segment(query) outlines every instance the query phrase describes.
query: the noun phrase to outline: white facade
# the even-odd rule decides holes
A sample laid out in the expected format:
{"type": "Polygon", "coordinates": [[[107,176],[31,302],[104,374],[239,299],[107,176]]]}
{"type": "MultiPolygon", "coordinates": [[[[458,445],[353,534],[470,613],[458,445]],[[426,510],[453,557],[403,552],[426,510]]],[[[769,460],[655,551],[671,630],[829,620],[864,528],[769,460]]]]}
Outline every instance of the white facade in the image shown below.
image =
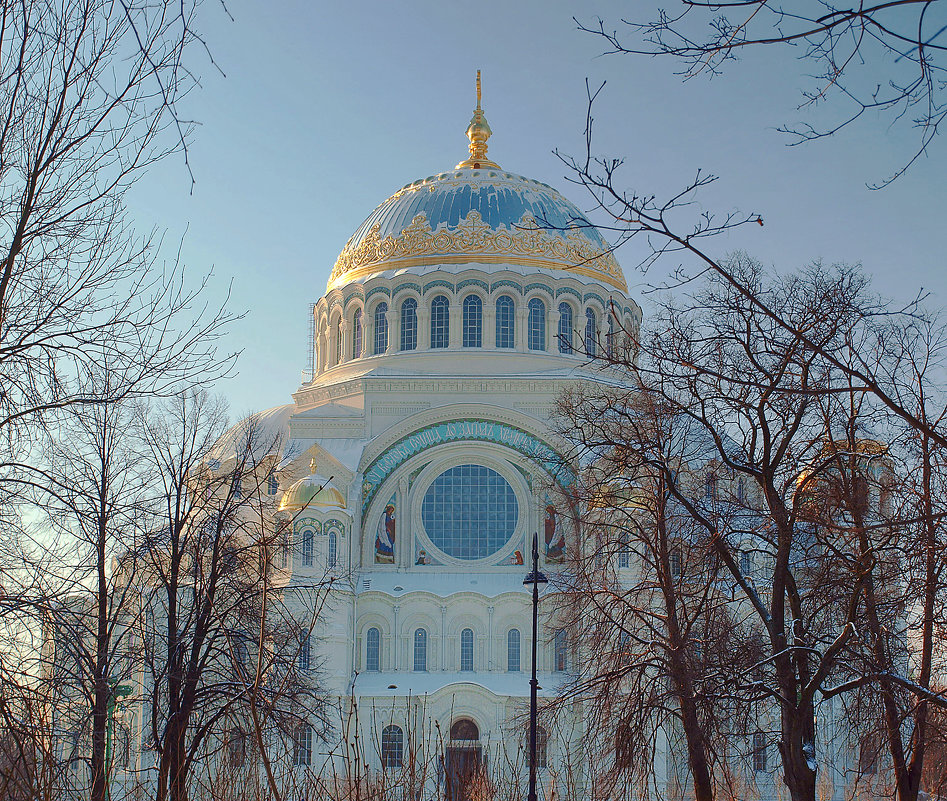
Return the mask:
{"type": "MultiPolygon", "coordinates": [[[[396,759],[392,738],[417,738],[420,730],[441,754],[426,754],[449,773],[468,757],[499,766],[505,758],[522,761],[525,743],[523,713],[529,694],[531,607],[524,581],[533,533],[539,534],[541,569],[551,574],[565,567],[573,535],[557,486],[568,481],[549,422],[558,395],[575,382],[595,380],[601,372],[588,366],[587,347],[618,347],[617,331],[639,326],[641,309],[626,293],[624,277],[602,238],[573,205],[546,185],[505,172],[475,153],[474,135],[470,159],[452,171],[409,184],[378,207],[348,242],[314,311],[313,369],[288,405],[266,413],[271,420],[286,419],[285,446],[278,472],[283,500],[279,515],[292,529],[291,587],[328,573],[339,578],[315,635],[331,691],[349,713],[340,736],[351,738],[355,707],[366,760],[375,768],[396,759]]],[[[541,615],[538,643],[542,693],[552,693],[573,656],[564,637],[556,638],[554,619],[541,615]]],[[[551,767],[581,733],[578,728],[549,736],[547,760],[551,767]]]]}

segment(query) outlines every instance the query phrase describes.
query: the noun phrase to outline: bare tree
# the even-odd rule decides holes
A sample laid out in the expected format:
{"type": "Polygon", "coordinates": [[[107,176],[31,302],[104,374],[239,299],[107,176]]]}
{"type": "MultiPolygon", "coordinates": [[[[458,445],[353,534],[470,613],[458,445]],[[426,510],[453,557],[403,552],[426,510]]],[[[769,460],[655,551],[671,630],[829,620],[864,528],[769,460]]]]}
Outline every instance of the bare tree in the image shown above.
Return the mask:
{"type": "MultiPolygon", "coordinates": [[[[658,399],[671,418],[680,417],[688,437],[710,444],[716,464],[696,463],[706,473],[703,491],[700,482],[666,481],[664,490],[702,532],[710,553],[735,594],[730,620],[756,619],[744,642],[752,642],[753,629],[763,635],[757,661],[746,665],[733,657],[733,692],[747,704],[766,705],[777,720],[783,779],[794,799],[814,799],[819,761],[815,721],[821,702],[869,686],[883,711],[884,686],[899,688],[900,698],[885,711],[892,755],[898,754],[895,730],[921,701],[944,703],[930,687],[917,682],[902,646],[907,640],[885,634],[895,628],[905,633],[907,589],[896,581],[892,566],[938,533],[931,531],[919,538],[918,521],[940,519],[931,512],[891,520],[863,512],[864,429],[884,435],[907,429],[916,440],[939,423],[926,412],[906,403],[897,415],[873,389],[854,380],[854,374],[871,360],[872,375],[900,375],[903,384],[887,387],[889,397],[909,398],[910,366],[926,363],[925,349],[905,338],[894,362],[886,346],[886,332],[865,309],[877,308],[863,277],[856,270],[815,268],[783,279],[771,278],[743,257],[726,263],[727,276],[712,272],[698,289],[681,301],[665,300],[650,331],[629,352],[603,348],[602,363],[626,377],[627,386],[658,399]],[[741,487],[738,517],[732,512],[733,492],[722,498],[720,486],[741,487]],[[927,425],[915,430],[906,422],[923,414],[927,425]],[[743,559],[748,540],[759,558],[743,559]],[[890,650],[876,648],[880,639],[892,644],[890,650]]],[[[671,477],[686,467],[655,449],[647,431],[618,425],[634,418],[631,397],[605,393],[578,404],[568,417],[573,423],[572,440],[582,442],[590,420],[609,432],[596,442],[671,477]]],[[[939,599],[939,565],[929,590],[939,599]]],[[[905,764],[902,778],[910,784],[916,767],[905,764]]],[[[939,562],[938,547],[919,549],[939,562]]],[[[922,582],[932,577],[926,566],[918,572],[922,582]]],[[[661,543],[652,526],[651,542],[661,543]]],[[[924,735],[922,725],[910,737],[924,735]]]]}
{"type": "MultiPolygon", "coordinates": [[[[587,465],[573,490],[582,510],[585,547],[560,589],[566,602],[564,613],[584,656],[563,700],[579,697],[586,702],[596,746],[613,743],[613,764],[602,769],[599,784],[609,781],[609,794],[626,785],[645,796],[651,791],[665,792],[656,773],[662,740],[681,741],[688,766],[680,784],[691,784],[695,798],[708,801],[733,786],[733,772],[727,760],[727,742],[747,707],[730,689],[732,672],[739,669],[745,631],[727,593],[720,594],[721,567],[707,534],[675,500],[669,486],[703,484],[705,471],[717,451],[682,415],[664,405],[630,372],[621,388],[610,384],[578,386],[560,398],[558,412],[560,434],[573,445],[569,462],[587,465]]],[[[719,481],[723,493],[728,482],[719,481]]]]}
{"type": "MultiPolygon", "coordinates": [[[[223,440],[235,451],[217,465],[214,446],[223,434],[221,409],[201,393],[181,397],[146,424],[146,439],[161,476],[163,508],[141,554],[148,637],[145,647],[149,687],[150,735],[157,754],[156,798],[186,801],[195,769],[226,740],[226,728],[252,735],[262,756],[268,746],[285,750],[285,738],[304,720],[328,721],[313,665],[299,671],[297,658],[324,600],[324,584],[318,583],[294,605],[280,595],[285,579],[274,566],[273,555],[282,547],[282,535],[272,525],[273,508],[262,501],[277,444],[250,422],[223,440]]],[[[269,791],[278,793],[278,784],[269,761],[265,761],[269,791]]]]}
{"type": "Polygon", "coordinates": [[[747,51],[774,47],[793,48],[811,85],[804,90],[800,110],[828,105],[834,112],[832,120],[822,125],[807,122],[789,123],[782,128],[794,144],[828,137],[868,116],[887,115],[893,124],[910,123],[918,131],[918,144],[902,166],[874,187],[887,186],[910,168],[931,144],[947,114],[944,92],[947,81],[942,60],[947,49],[947,6],[940,0],[904,0],[843,5],[823,0],[790,6],[770,0],[736,0],[729,2],[682,0],[667,8],[637,9],[614,28],[601,19],[592,23],[576,20],[580,29],[604,39],[608,53],[670,57],[680,63],[684,80],[703,74],[717,75],[747,51]]]}

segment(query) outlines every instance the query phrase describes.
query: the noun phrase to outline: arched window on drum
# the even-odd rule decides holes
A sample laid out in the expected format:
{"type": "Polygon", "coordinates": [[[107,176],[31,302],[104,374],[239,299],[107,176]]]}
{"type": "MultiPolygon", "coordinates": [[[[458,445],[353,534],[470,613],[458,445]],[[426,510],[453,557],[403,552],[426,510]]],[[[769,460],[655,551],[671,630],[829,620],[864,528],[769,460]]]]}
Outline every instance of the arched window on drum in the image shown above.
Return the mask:
{"type": "Polygon", "coordinates": [[[589,307],[585,311],[586,321],[584,343],[587,356],[594,357],[597,353],[597,340],[598,336],[597,321],[595,311],[589,307]]]}
{"type": "Polygon", "coordinates": [[[482,347],[482,302],[479,296],[472,294],[463,299],[463,326],[462,345],[466,348],[477,348],[482,347]]]}
{"type": "Polygon", "coordinates": [[[513,299],[506,294],[496,299],[496,348],[515,348],[515,305],[513,299]]]}
{"type": "Polygon", "coordinates": [[[408,298],[401,304],[400,339],[400,350],[405,351],[415,350],[417,347],[417,301],[413,298],[408,298]]]}
{"type": "Polygon", "coordinates": [[[386,352],[388,345],[388,326],[387,319],[388,305],[384,302],[379,302],[375,308],[374,313],[374,346],[373,351],[374,355],[379,355],[386,352]]]}
{"type": "Polygon", "coordinates": [[[447,348],[449,345],[449,301],[447,297],[443,295],[439,295],[431,301],[431,318],[430,322],[431,328],[431,348],[447,348]]]}
{"type": "Polygon", "coordinates": [[[362,309],[356,309],[353,316],[353,341],[352,358],[356,359],[360,358],[362,354],[363,338],[362,309]]]}
{"type": "Polygon", "coordinates": [[[539,298],[532,298],[528,303],[528,318],[527,322],[528,336],[528,350],[543,351],[546,349],[546,304],[539,298]]]}
{"type": "Polygon", "coordinates": [[[565,354],[573,354],[573,328],[574,324],[572,307],[567,302],[561,302],[558,307],[559,314],[558,333],[558,348],[560,353],[565,354]]]}

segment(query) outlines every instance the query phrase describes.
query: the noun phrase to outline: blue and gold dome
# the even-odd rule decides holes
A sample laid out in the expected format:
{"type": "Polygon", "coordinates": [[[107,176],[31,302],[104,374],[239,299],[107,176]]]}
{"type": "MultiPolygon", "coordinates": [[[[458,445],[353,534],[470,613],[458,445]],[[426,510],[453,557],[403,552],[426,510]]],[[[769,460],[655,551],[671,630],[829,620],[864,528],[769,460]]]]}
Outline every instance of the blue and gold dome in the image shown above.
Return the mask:
{"type": "Polygon", "coordinates": [[[599,280],[626,292],[627,284],[608,243],[577,207],[549,185],[505,171],[486,157],[486,140],[491,133],[481,110],[478,77],[478,104],[466,133],[470,140],[470,156],[451,171],[419,179],[401,188],[376,208],[350,238],[336,261],[328,285],[329,289],[382,272],[421,266],[468,263],[514,265],[563,271],[599,280]]]}

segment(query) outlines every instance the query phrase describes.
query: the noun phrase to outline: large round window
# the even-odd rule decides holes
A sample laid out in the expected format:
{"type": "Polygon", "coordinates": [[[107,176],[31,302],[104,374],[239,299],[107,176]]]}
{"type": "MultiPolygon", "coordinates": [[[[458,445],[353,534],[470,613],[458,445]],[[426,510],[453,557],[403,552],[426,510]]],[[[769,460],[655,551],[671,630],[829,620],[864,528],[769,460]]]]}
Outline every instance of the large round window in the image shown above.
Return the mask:
{"type": "Polygon", "coordinates": [[[496,471],[480,465],[461,465],[446,470],[433,481],[425,493],[421,509],[422,522],[428,536],[436,547],[454,558],[473,560],[486,558],[502,548],[514,533],[518,517],[518,504],[514,491],[508,482],[496,471]]]}

